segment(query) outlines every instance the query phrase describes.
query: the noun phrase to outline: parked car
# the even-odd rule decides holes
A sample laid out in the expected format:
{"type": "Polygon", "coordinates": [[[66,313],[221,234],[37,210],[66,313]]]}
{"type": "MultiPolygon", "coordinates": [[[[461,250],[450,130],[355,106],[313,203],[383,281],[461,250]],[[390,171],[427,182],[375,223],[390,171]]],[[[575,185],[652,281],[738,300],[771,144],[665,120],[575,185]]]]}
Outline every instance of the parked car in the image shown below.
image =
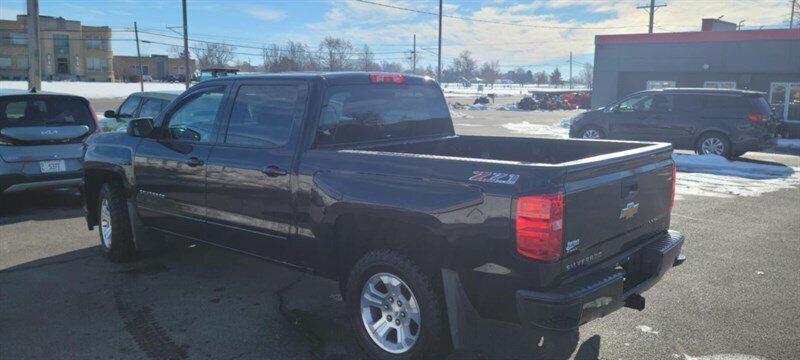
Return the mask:
{"type": "Polygon", "coordinates": [[[148,92],[140,92],[131,94],[116,110],[107,110],[104,114],[104,119],[100,119],[100,132],[121,131],[126,131],[128,120],[141,117],[155,117],[173,100],[180,95],[183,91],[152,91],[148,92]]]}
{"type": "Polygon", "coordinates": [[[713,154],[732,158],[740,156],[747,152],[773,147],[778,124],[763,93],[742,90],[683,88],[674,88],[637,92],[605,107],[576,116],[570,127],[570,138],[615,139],[666,142],[672,143],[676,148],[694,150],[699,154],[713,154]]]}
{"type": "Polygon", "coordinates": [[[451,343],[458,349],[468,343],[475,316],[522,324],[549,334],[574,334],[578,326],[626,306],[640,310],[645,306],[641,294],[658,282],[667,270],[681,262],[682,235],[669,229],[675,186],[675,167],[670,144],[456,135],[442,91],[436,82],[424,77],[395,74],[340,73],[316,74],[293,73],[221,78],[204,81],[180,96],[156,117],[132,120],[127,132],[102,134],[89,138],[84,156],[86,220],[90,229],[98,227],[102,252],[112,261],[126,261],[158,239],[157,233],[172,234],[271,260],[339,281],[357,340],[373,358],[409,358],[444,354],[451,343]]]}
{"type": "Polygon", "coordinates": [[[72,187],[77,189],[83,180],[82,163],[82,141],[97,130],[97,119],[87,99],[77,96],[63,94],[9,90],[0,90],[0,195],[17,191],[72,187]]]}

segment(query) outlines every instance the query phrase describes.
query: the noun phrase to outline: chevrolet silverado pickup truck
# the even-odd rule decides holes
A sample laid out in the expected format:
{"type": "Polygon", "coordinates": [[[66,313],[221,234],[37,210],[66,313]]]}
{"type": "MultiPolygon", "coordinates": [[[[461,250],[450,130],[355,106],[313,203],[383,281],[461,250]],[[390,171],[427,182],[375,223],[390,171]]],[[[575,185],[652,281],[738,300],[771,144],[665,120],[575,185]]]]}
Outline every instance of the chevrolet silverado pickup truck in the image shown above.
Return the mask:
{"type": "Polygon", "coordinates": [[[522,324],[529,328],[557,334],[575,331],[580,325],[625,307],[644,309],[643,293],[660,280],[667,270],[682,261],[683,235],[669,229],[675,186],[675,167],[670,144],[576,139],[550,139],[456,135],[441,88],[431,78],[387,73],[292,73],[219,78],[203,81],[183,93],[155,118],[132,119],[126,133],[95,134],[85,144],[85,209],[89,230],[98,227],[101,251],[112,261],[125,261],[168,234],[260,257],[338,281],[352,318],[354,334],[371,358],[412,358],[436,356],[467,345],[474,320],[484,318],[522,324]]]}

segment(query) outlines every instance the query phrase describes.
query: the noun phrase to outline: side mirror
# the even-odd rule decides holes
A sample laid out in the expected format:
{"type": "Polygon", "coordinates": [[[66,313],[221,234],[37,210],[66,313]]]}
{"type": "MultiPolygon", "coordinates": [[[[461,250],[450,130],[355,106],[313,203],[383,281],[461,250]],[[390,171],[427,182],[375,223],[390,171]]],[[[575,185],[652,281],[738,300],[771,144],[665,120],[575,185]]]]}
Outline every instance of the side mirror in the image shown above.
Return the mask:
{"type": "Polygon", "coordinates": [[[127,128],[127,135],[135,137],[149,137],[154,129],[153,119],[148,117],[146,118],[140,118],[134,119],[129,121],[127,128]]]}
{"type": "Polygon", "coordinates": [[[117,115],[114,110],[106,110],[104,113],[104,117],[107,118],[111,119],[112,118],[117,118],[117,115]]]}

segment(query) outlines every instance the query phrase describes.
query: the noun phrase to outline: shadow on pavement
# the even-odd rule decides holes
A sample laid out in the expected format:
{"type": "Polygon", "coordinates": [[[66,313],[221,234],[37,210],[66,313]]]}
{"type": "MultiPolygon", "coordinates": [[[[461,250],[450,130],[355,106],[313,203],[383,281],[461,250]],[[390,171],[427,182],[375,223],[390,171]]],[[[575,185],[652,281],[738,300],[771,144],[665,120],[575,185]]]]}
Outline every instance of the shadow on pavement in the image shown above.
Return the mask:
{"type": "Polygon", "coordinates": [[[58,190],[38,191],[30,191],[0,195],[0,225],[32,220],[53,220],[78,217],[83,216],[82,205],[80,194],[77,190],[69,189],[56,189],[58,190]]]}
{"type": "MultiPolygon", "coordinates": [[[[90,247],[18,265],[0,272],[0,286],[3,290],[0,323],[0,357],[5,358],[140,358],[144,357],[180,359],[191,358],[302,358],[343,359],[366,358],[357,345],[336,283],[248,256],[180,240],[170,239],[159,250],[144,254],[129,264],[114,264],[105,260],[97,247],[90,247]],[[41,347],[41,339],[47,339],[48,347],[41,347]]],[[[542,359],[567,358],[577,348],[578,332],[567,338],[541,341],[515,325],[486,321],[480,327],[474,348],[454,353],[450,359],[474,359],[519,358],[542,359]]],[[[578,349],[579,359],[595,358],[599,348],[599,337],[593,337],[578,349]]]]}

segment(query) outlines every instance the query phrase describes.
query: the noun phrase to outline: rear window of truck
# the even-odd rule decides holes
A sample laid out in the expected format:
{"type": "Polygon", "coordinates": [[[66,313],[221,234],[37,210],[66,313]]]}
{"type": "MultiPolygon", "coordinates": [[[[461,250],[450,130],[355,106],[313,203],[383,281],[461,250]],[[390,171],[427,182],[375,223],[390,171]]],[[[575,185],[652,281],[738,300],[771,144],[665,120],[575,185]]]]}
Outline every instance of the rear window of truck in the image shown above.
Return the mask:
{"type": "Polygon", "coordinates": [[[439,87],[428,85],[387,84],[367,84],[365,85],[348,85],[332,86],[327,89],[324,106],[316,137],[316,145],[330,145],[372,141],[390,139],[411,138],[452,133],[452,125],[448,108],[439,87]]]}
{"type": "Polygon", "coordinates": [[[94,128],[94,119],[86,103],[79,98],[70,97],[44,96],[38,97],[28,96],[26,97],[12,97],[0,99],[0,129],[10,127],[58,126],[85,125],[92,129],[94,128]]]}

